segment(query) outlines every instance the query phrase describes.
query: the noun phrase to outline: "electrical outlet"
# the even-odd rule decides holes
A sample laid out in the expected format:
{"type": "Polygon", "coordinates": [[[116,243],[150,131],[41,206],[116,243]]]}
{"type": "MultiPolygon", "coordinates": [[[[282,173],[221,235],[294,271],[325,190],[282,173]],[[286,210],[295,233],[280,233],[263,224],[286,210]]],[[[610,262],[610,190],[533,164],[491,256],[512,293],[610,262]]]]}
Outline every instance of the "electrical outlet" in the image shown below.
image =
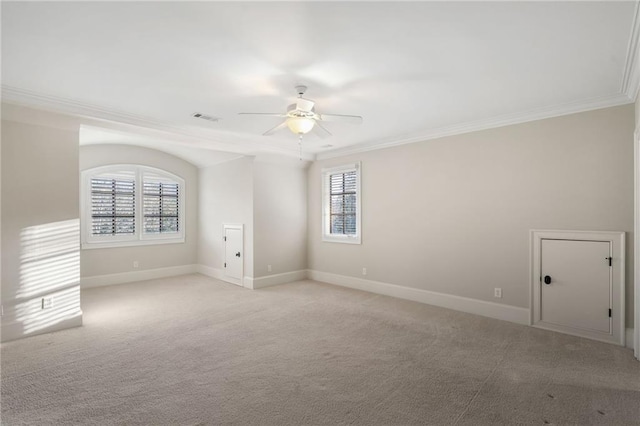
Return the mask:
{"type": "Polygon", "coordinates": [[[272,271],[272,265],[267,265],[267,271],[270,272],[272,271]]]}
{"type": "Polygon", "coordinates": [[[45,297],[43,298],[42,299],[42,303],[41,305],[42,309],[49,309],[53,307],[53,298],[51,297],[45,297]]]}
{"type": "Polygon", "coordinates": [[[502,289],[500,288],[494,288],[494,297],[497,298],[502,298],[502,289]]]}
{"type": "Polygon", "coordinates": [[[362,275],[367,275],[367,269],[368,268],[364,267],[362,269],[362,275]]]}
{"type": "Polygon", "coordinates": [[[138,268],[139,266],[139,261],[135,260],[137,261],[133,261],[133,268],[138,268]]]}

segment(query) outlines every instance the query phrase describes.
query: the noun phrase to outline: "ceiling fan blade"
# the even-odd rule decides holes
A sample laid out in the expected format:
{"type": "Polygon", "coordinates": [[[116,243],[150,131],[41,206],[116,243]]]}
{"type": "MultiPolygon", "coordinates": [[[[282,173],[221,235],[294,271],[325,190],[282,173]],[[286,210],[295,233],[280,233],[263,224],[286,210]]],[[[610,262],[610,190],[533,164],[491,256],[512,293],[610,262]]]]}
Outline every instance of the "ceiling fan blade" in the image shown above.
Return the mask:
{"type": "Polygon", "coordinates": [[[313,108],[315,104],[315,102],[307,99],[302,98],[298,98],[297,101],[296,105],[296,109],[301,111],[310,112],[313,108]]]}
{"type": "Polygon", "coordinates": [[[318,114],[318,119],[324,121],[345,122],[349,123],[358,124],[362,123],[363,119],[361,116],[351,115],[324,114],[318,114]]]}
{"type": "Polygon", "coordinates": [[[283,122],[263,133],[264,136],[268,136],[273,134],[273,133],[287,127],[287,123],[288,122],[284,121],[283,122]]]}
{"type": "Polygon", "coordinates": [[[324,127],[317,121],[316,120],[313,130],[315,134],[322,138],[326,138],[332,136],[332,134],[324,127]]]}
{"type": "Polygon", "coordinates": [[[278,113],[238,113],[238,115],[254,115],[269,116],[280,117],[284,117],[288,116],[286,114],[278,113]]]}

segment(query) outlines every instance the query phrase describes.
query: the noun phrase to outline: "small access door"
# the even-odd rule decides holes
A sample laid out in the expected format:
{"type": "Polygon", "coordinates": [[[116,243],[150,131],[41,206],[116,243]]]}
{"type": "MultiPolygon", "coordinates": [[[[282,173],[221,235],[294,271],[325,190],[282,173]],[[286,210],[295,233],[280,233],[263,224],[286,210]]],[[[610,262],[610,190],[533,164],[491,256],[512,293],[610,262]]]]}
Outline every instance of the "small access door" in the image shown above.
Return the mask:
{"type": "Polygon", "coordinates": [[[624,233],[612,233],[568,231],[534,231],[533,273],[532,322],[533,326],[624,345],[624,233]]]}
{"type": "Polygon", "coordinates": [[[611,256],[610,242],[543,239],[542,246],[541,276],[543,281],[541,287],[541,311],[540,320],[546,323],[609,334],[611,330],[611,281],[609,261],[611,256]]]}
{"type": "Polygon", "coordinates": [[[243,262],[244,258],[243,245],[243,225],[236,225],[224,224],[224,244],[225,248],[224,267],[224,280],[234,284],[242,286],[243,278],[243,262]]]}

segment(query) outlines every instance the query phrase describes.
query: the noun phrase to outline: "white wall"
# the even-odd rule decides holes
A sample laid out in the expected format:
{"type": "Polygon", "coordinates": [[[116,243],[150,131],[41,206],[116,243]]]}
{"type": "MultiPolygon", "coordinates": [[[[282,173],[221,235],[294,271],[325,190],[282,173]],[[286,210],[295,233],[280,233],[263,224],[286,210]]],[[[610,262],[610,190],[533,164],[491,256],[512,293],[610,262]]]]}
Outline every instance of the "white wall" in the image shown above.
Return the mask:
{"type": "Polygon", "coordinates": [[[308,171],[309,269],[525,308],[529,307],[529,229],[614,230],[627,231],[626,308],[627,328],[633,325],[633,149],[634,109],[632,104],[428,141],[315,162],[308,171]],[[362,245],[321,242],[321,168],[362,161],[362,245]],[[493,287],[503,288],[503,299],[493,299],[493,287]],[[365,278],[360,274],[363,266],[369,271],[365,278]]]}
{"type": "Polygon", "coordinates": [[[189,265],[195,265],[197,261],[198,219],[198,169],[193,165],[172,155],[156,150],[134,146],[110,144],[80,146],[80,171],[100,166],[115,164],[136,164],[159,168],[179,176],[185,180],[185,243],[134,246],[118,248],[83,249],[81,253],[81,272],[83,283],[110,283],[108,277],[101,279],[95,278],[115,274],[137,273],[162,268],[173,268],[189,265]],[[139,261],[139,268],[133,268],[133,260],[139,261]]]}
{"type": "Polygon", "coordinates": [[[254,165],[254,190],[254,278],[262,277],[274,274],[279,274],[303,270],[307,269],[307,200],[306,169],[300,166],[295,167],[256,161],[254,165]],[[272,270],[268,272],[268,265],[272,265],[272,270]]]}
{"type": "Polygon", "coordinates": [[[253,277],[253,157],[245,157],[199,170],[199,226],[198,263],[204,267],[213,269],[215,274],[223,274],[224,252],[223,223],[244,224],[244,273],[246,277],[253,277]]]}
{"type": "Polygon", "coordinates": [[[82,324],[82,314],[80,308],[79,222],[78,131],[6,121],[2,121],[2,180],[2,232],[2,301],[4,309],[2,320],[2,341],[82,324]],[[53,299],[53,306],[48,309],[42,309],[42,297],[53,299]]]}

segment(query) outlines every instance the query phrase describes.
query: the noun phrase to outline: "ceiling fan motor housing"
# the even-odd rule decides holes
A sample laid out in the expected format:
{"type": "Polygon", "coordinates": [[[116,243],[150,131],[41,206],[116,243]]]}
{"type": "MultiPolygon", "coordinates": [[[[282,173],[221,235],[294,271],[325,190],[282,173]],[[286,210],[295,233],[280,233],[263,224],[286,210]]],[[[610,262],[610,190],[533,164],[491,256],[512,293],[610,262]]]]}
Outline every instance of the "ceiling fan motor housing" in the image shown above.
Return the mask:
{"type": "Polygon", "coordinates": [[[290,117],[296,117],[315,118],[315,114],[314,107],[310,111],[306,111],[300,110],[297,108],[297,104],[290,104],[287,108],[287,115],[290,117]]]}

